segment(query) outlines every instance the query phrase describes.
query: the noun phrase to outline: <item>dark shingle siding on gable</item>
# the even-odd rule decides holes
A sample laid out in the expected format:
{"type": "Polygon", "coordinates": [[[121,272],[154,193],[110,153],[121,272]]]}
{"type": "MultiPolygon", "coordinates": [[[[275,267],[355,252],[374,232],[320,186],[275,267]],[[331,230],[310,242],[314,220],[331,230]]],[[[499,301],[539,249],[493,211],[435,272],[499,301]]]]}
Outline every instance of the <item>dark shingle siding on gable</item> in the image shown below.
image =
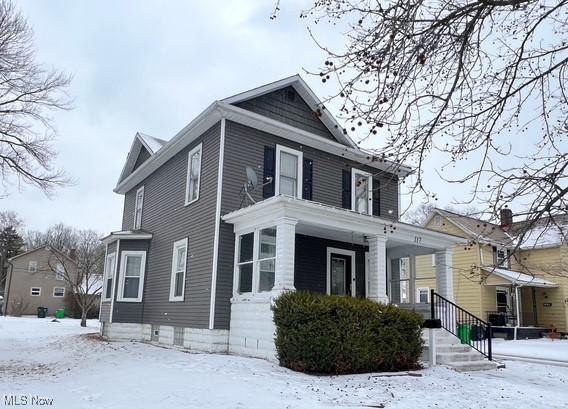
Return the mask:
{"type": "Polygon", "coordinates": [[[293,87],[288,87],[269,93],[253,99],[234,104],[239,107],[287,124],[329,139],[335,140],[332,134],[311,109],[296,92],[293,87]],[[290,100],[287,93],[293,93],[294,99],[290,100]]]}
{"type": "Polygon", "coordinates": [[[148,159],[149,159],[151,155],[146,148],[142,146],[139,154],[133,168],[133,172],[135,170],[143,163],[148,159]]]}
{"type": "MultiPolygon", "coordinates": [[[[264,147],[278,144],[303,151],[304,156],[313,160],[313,178],[312,195],[314,201],[338,207],[342,207],[342,169],[351,170],[351,166],[375,174],[381,185],[381,195],[380,204],[382,217],[396,220],[398,216],[398,182],[396,176],[380,172],[376,169],[309,147],[227,120],[226,127],[221,216],[239,208],[242,198],[240,191],[246,180],[245,166],[252,166],[255,170],[260,181],[263,175],[264,155],[264,147]],[[387,213],[392,209],[392,214],[387,213]]],[[[215,315],[215,328],[228,328],[230,317],[230,300],[232,293],[234,254],[234,235],[232,226],[222,222],[220,232],[215,315]]],[[[262,188],[258,188],[251,194],[256,201],[263,201],[262,188]]]]}
{"type": "Polygon", "coordinates": [[[197,140],[177,154],[137,186],[125,195],[123,222],[122,229],[127,230],[133,228],[133,218],[136,189],[144,185],[144,206],[142,216],[142,229],[153,233],[148,259],[144,299],[143,323],[202,328],[208,328],[209,314],[215,217],[220,128],[219,122],[207,131],[197,140]],[[170,280],[173,242],[188,237],[188,251],[187,270],[184,302],[169,302],[170,280]],[[201,177],[199,199],[188,206],[184,206],[187,170],[188,152],[201,142],[203,143],[201,177]]]}

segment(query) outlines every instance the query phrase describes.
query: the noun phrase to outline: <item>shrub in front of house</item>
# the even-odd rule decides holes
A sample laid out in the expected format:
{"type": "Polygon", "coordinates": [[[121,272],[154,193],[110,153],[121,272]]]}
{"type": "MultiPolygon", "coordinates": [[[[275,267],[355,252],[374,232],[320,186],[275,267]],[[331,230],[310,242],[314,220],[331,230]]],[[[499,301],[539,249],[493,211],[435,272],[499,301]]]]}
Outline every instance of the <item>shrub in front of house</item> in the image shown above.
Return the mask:
{"type": "Polygon", "coordinates": [[[272,308],[276,327],[275,344],[280,365],[297,371],[326,374],[341,374],[386,371],[396,371],[416,369],[420,367],[419,362],[423,346],[421,331],[422,317],[415,312],[377,303],[371,300],[298,292],[288,292],[276,299],[272,308]]]}

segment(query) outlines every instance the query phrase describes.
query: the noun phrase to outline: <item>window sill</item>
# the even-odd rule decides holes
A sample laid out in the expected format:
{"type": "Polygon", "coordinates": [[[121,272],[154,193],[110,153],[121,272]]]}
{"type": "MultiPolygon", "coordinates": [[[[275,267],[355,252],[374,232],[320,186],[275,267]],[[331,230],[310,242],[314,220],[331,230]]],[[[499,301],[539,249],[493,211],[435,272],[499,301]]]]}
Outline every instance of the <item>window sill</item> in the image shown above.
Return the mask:
{"type": "Polygon", "coordinates": [[[142,299],[117,299],[117,302],[121,302],[134,303],[138,303],[142,302],[142,299]]]}
{"type": "Polygon", "coordinates": [[[101,303],[102,302],[105,303],[106,302],[110,302],[113,300],[110,298],[106,298],[108,299],[102,299],[101,303]]]}
{"type": "Polygon", "coordinates": [[[183,297],[179,297],[177,298],[169,298],[169,302],[178,303],[184,302],[184,298],[183,297]]]}

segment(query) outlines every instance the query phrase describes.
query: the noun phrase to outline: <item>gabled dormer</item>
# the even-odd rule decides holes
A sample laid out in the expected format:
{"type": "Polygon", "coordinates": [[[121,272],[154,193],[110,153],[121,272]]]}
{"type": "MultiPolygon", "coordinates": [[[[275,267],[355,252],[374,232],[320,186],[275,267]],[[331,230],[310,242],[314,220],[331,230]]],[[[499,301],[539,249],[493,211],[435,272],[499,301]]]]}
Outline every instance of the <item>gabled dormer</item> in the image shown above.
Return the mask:
{"type": "Polygon", "coordinates": [[[124,166],[118,181],[120,183],[160,150],[167,142],[167,141],[139,132],[137,132],[133,141],[124,166]]]}

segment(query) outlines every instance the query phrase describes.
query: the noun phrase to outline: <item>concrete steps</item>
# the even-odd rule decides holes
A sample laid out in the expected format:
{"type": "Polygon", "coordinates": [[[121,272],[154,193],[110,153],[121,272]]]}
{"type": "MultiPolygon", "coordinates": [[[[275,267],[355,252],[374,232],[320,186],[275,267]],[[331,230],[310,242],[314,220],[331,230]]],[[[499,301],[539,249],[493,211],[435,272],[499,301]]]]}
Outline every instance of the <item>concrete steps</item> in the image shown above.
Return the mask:
{"type": "MultiPolygon", "coordinates": [[[[436,362],[454,369],[460,372],[486,370],[495,369],[499,367],[498,363],[488,360],[480,353],[468,345],[462,344],[457,337],[444,330],[436,330],[436,362]]],[[[428,336],[427,331],[424,331],[423,338],[425,341],[425,352],[427,357],[428,347],[428,336]]]]}

